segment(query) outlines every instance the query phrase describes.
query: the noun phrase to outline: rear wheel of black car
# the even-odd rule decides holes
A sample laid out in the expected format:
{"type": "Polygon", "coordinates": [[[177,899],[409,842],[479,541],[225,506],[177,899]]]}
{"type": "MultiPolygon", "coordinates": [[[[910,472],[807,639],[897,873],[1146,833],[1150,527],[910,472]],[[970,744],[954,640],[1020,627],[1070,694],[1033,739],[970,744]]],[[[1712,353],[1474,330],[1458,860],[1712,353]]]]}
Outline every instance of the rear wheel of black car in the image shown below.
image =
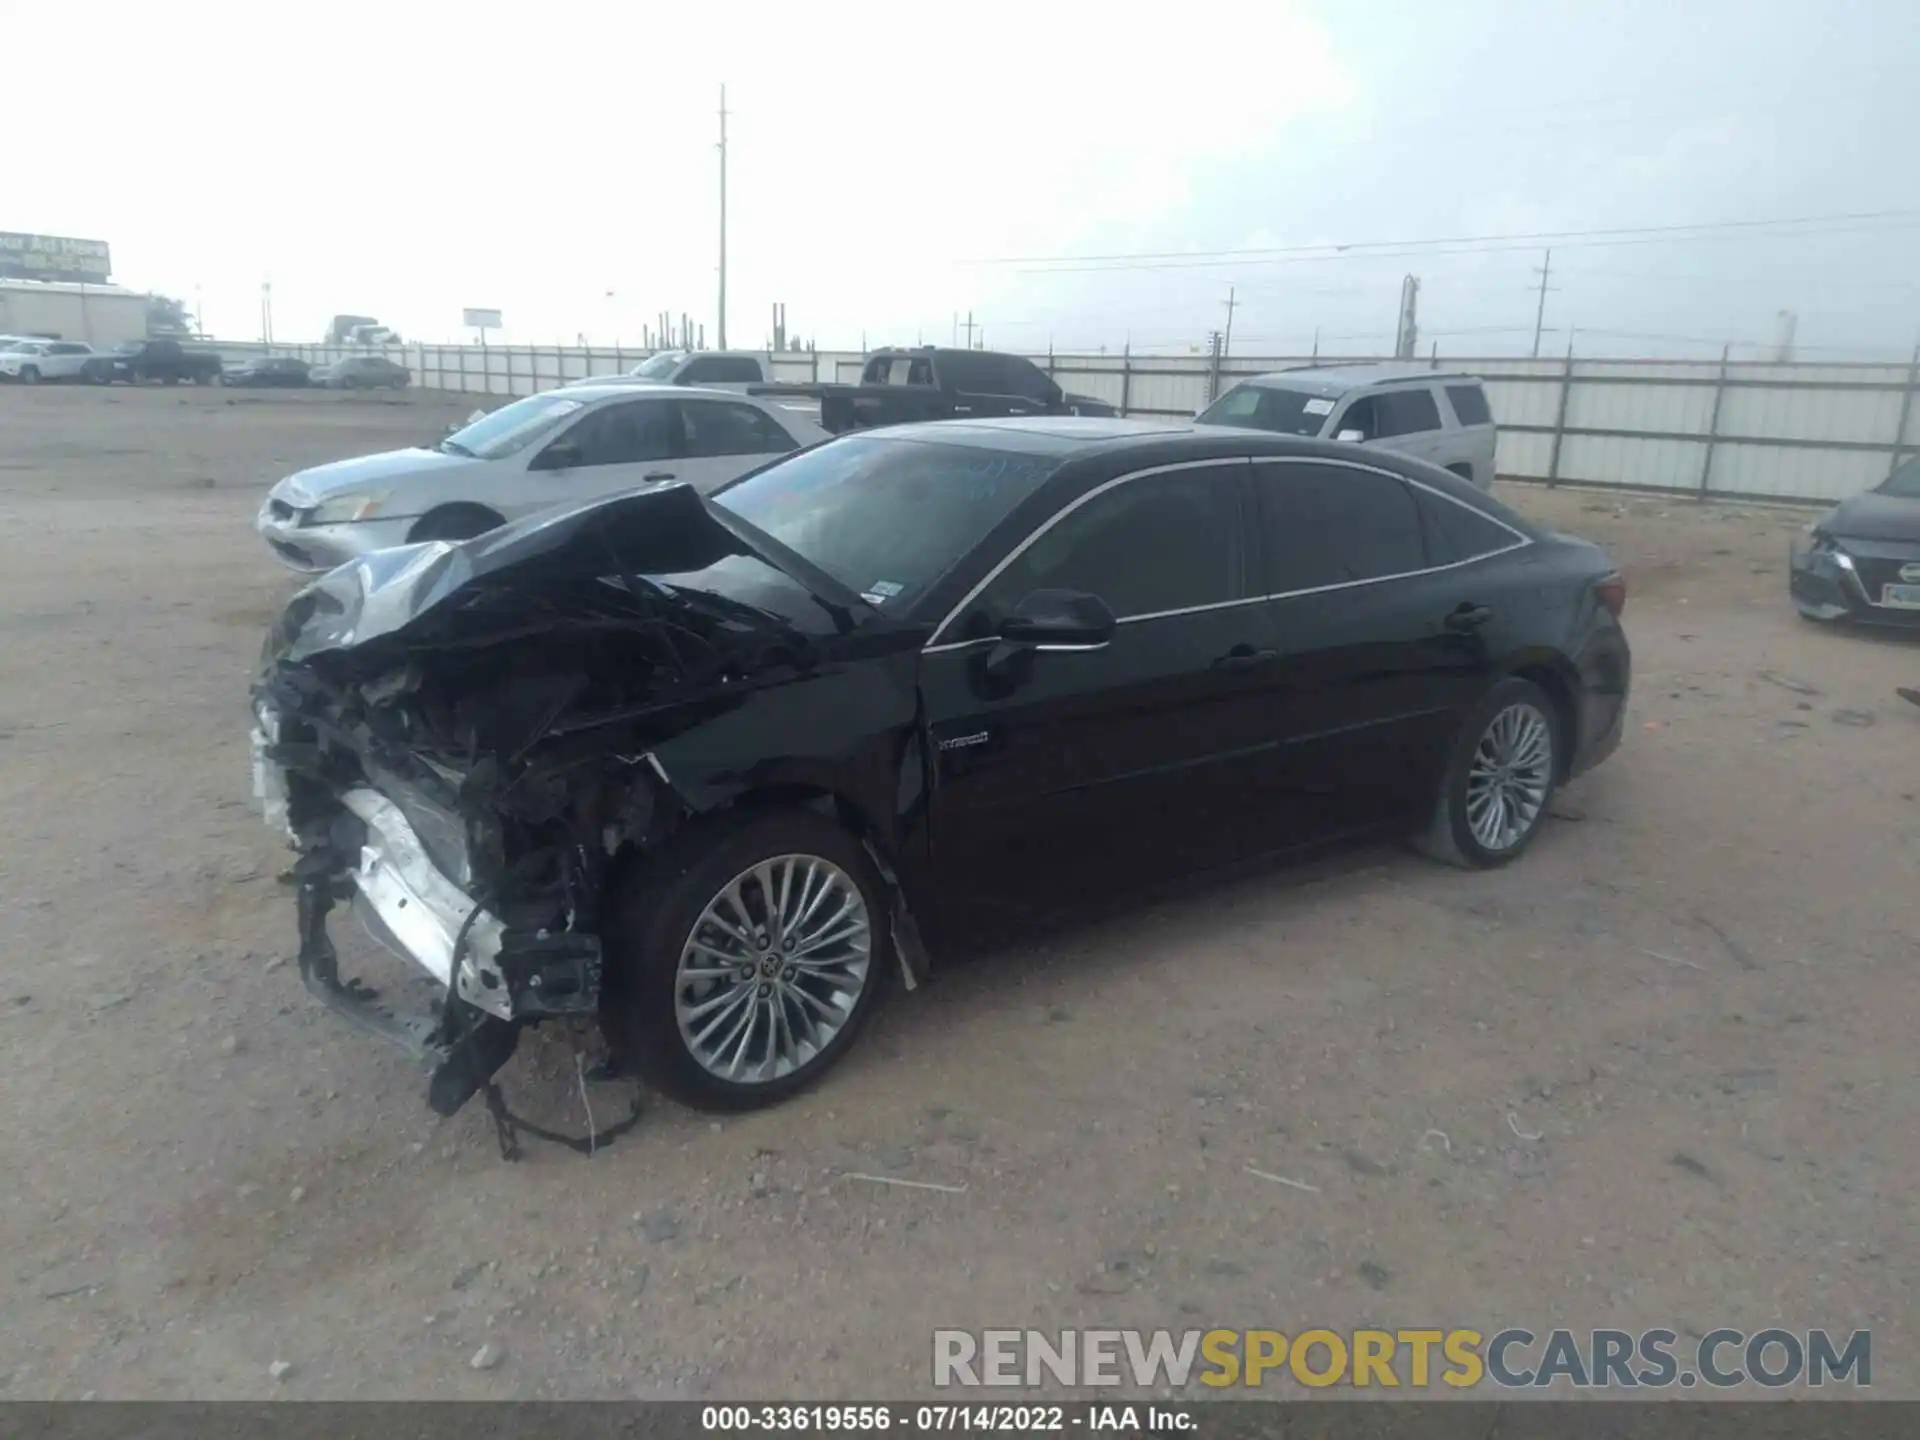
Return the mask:
{"type": "Polygon", "coordinates": [[[1532,681],[1514,677],[1497,682],[1470,714],[1454,744],[1430,820],[1415,844],[1427,856],[1466,868],[1495,868],[1516,859],[1533,839],[1543,821],[1558,780],[1563,739],[1555,704],[1543,689],[1532,681]]]}
{"type": "Polygon", "coordinates": [[[780,1102],[817,1081],[853,1044],[879,997],[892,961],[886,890],[859,841],[829,818],[806,810],[753,811],[689,833],[627,876],[603,935],[607,945],[602,1021],[612,1048],[660,1092],[695,1109],[740,1112],[780,1102]]]}
{"type": "Polygon", "coordinates": [[[408,536],[409,542],[420,542],[434,540],[457,541],[470,539],[489,532],[503,523],[502,517],[483,507],[471,505],[450,505],[428,513],[413,526],[408,536]]]}

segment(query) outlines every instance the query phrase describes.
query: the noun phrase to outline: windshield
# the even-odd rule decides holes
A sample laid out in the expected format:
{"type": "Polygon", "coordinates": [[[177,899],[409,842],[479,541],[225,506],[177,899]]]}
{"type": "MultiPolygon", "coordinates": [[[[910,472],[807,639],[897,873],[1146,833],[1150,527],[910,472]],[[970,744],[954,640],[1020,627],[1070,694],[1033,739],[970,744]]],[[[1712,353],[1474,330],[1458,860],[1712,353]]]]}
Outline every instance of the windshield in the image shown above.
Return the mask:
{"type": "Polygon", "coordinates": [[[1308,437],[1317,436],[1337,403],[1333,398],[1261,385],[1242,384],[1229,391],[1196,417],[1196,423],[1247,427],[1282,434],[1308,437]]]}
{"type": "Polygon", "coordinates": [[[629,372],[634,378],[655,379],[669,378],[686,357],[684,352],[663,352],[649,358],[629,372]]]}
{"type": "Polygon", "coordinates": [[[1910,458],[1890,475],[1888,479],[1879,487],[1879,493],[1900,498],[1920,499],[1920,454],[1910,458]]]}
{"type": "Polygon", "coordinates": [[[516,401],[476,420],[448,436],[440,445],[440,449],[483,459],[497,459],[513,454],[553,430],[584,407],[581,401],[543,394],[516,401]]]}
{"type": "Polygon", "coordinates": [[[714,495],[713,503],[733,512],[876,605],[896,610],[910,606],[1047,478],[1059,458],[916,440],[852,437],[826,444],[764,469],[714,495]]]}

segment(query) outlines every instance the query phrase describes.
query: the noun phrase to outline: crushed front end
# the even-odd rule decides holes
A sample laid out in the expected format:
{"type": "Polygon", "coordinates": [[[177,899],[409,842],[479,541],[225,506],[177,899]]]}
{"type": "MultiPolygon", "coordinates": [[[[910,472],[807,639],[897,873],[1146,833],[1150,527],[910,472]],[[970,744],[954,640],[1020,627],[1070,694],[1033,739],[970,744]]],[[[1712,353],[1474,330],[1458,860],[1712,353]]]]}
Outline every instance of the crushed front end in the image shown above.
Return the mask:
{"type": "Polygon", "coordinates": [[[252,692],[254,793],[295,851],[299,971],[307,988],[332,1008],[430,1063],[429,1104],[450,1116],[491,1082],[529,1024],[598,1015],[603,967],[599,908],[611,868],[687,818],[649,746],[803,662],[790,629],[715,596],[684,596],[644,578],[646,572],[685,573],[740,548],[681,486],[677,497],[621,501],[542,524],[526,522],[475,541],[407,546],[362,557],[329,573],[296,595],[269,634],[252,692]],[[353,906],[375,935],[434,981],[435,1002],[411,1014],[342,972],[329,924],[342,904],[353,906]]]}

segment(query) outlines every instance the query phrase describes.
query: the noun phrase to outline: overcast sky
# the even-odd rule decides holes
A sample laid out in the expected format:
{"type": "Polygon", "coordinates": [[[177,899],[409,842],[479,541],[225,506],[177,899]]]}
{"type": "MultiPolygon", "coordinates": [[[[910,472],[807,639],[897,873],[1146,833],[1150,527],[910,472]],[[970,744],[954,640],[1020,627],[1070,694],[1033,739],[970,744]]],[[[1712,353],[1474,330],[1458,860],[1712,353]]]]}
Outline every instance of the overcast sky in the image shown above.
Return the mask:
{"type": "Polygon", "coordinates": [[[276,339],[315,340],[334,312],[372,313],[412,338],[455,338],[463,305],[501,308],[508,340],[634,342],[659,311],[689,312],[716,343],[717,88],[729,86],[731,343],[764,344],[773,300],[786,302],[790,329],[827,347],[946,340],[969,309],[995,348],[1183,350],[1226,323],[1232,285],[1234,353],[1364,352],[1390,347],[1402,275],[1420,275],[1422,333],[1452,355],[1526,353],[1544,239],[1488,239],[1556,232],[1544,348],[1628,353],[1711,354],[1722,340],[1764,342],[1789,308],[1808,356],[1904,354],[1919,334],[1920,0],[1372,0],[1208,6],[796,4],[488,6],[331,0],[299,12],[259,5],[109,6],[80,27],[57,6],[13,7],[6,18],[9,114],[34,117],[31,143],[9,143],[0,228],[108,240],[118,282],[181,296],[223,338],[257,337],[261,280],[272,279],[276,339]],[[1578,233],[1890,213],[1893,217],[1647,235],[1578,233]],[[1383,253],[1370,243],[1444,240],[1383,253]]]}

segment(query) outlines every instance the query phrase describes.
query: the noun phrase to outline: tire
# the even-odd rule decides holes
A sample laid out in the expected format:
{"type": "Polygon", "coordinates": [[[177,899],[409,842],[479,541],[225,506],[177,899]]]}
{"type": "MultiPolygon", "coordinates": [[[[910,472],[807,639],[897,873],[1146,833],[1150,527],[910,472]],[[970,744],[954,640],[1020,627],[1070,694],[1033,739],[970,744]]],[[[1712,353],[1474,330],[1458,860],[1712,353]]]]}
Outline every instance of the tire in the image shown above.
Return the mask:
{"type": "Polygon", "coordinates": [[[162,376],[162,383],[167,386],[173,386],[178,383],[180,377],[176,374],[167,374],[162,376]]]}
{"type": "Polygon", "coordinates": [[[29,385],[37,385],[41,379],[41,374],[37,367],[29,365],[22,367],[19,376],[21,383],[29,385]]]}
{"type": "Polygon", "coordinates": [[[205,386],[219,383],[220,376],[216,373],[199,372],[193,378],[195,384],[205,386]]]}
{"type": "Polygon", "coordinates": [[[1415,840],[1416,848],[1431,858],[1464,868],[1485,869],[1506,865],[1523,853],[1541,828],[1564,766],[1562,725],[1553,701],[1540,686],[1528,680],[1512,677],[1496,682],[1470,714],[1455,741],[1427,827],[1415,840]],[[1519,823],[1504,843],[1496,839],[1499,814],[1484,817],[1488,829],[1477,829],[1469,792],[1477,766],[1498,765],[1502,736],[1518,742],[1521,754],[1534,762],[1518,768],[1513,780],[1498,789],[1506,804],[1518,807],[1501,812],[1519,823]],[[1539,755],[1539,736],[1544,736],[1544,755],[1539,755]]]}
{"type": "Polygon", "coordinates": [[[612,898],[603,938],[607,948],[601,1022],[610,1047],[660,1093],[694,1109],[725,1112],[758,1109],[787,1099],[819,1080],[853,1045],[884,992],[894,960],[890,936],[890,896],[860,842],[833,820],[811,811],[782,809],[743,812],[691,830],[627,874],[612,898]],[[818,969],[797,968],[776,949],[747,948],[716,927],[708,907],[745,922],[763,917],[761,868],[772,874],[775,893],[793,884],[784,908],[803,945],[810,930],[818,938],[818,915],[803,924],[806,894],[830,908],[829,935],[847,927],[842,908],[856,895],[864,925],[846,945],[828,944],[818,969]],[[737,956],[739,963],[711,966],[707,975],[683,975],[682,961],[737,956]],[[780,1046],[775,1015],[786,1023],[785,1044],[780,1046]],[[745,1054],[732,1053],[736,1032],[745,1054]],[[819,1028],[801,1038],[809,1019],[819,1028]]]}
{"type": "Polygon", "coordinates": [[[434,540],[457,541],[471,539],[491,531],[504,523],[503,516],[478,505],[448,505],[430,512],[419,520],[408,534],[408,543],[434,540]]]}
{"type": "Polygon", "coordinates": [[[408,383],[407,379],[403,377],[397,377],[387,382],[388,388],[397,391],[405,389],[408,383]]]}

